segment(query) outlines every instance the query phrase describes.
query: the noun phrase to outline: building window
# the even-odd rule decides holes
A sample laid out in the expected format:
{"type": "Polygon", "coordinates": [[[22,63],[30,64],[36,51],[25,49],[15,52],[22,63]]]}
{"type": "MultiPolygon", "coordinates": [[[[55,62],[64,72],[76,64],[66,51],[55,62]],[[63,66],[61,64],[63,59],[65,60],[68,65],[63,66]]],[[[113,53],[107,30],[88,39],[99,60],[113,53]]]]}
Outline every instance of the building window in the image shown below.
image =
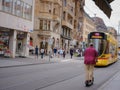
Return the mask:
{"type": "Polygon", "coordinates": [[[48,21],[48,30],[50,30],[50,21],[48,21]]]}
{"type": "Polygon", "coordinates": [[[40,20],[40,29],[43,29],[43,20],[40,20]]]}
{"type": "Polygon", "coordinates": [[[16,0],[15,3],[14,9],[15,7],[14,12],[17,17],[18,16],[23,17],[23,2],[20,0],[16,0]]]}
{"type": "Polygon", "coordinates": [[[32,18],[32,6],[28,5],[29,4],[24,3],[24,18],[31,20],[32,18]]]}
{"type": "Polygon", "coordinates": [[[49,10],[48,8],[49,12],[50,13],[51,13],[52,5],[51,3],[48,3],[48,6],[49,10]]]}
{"type": "Polygon", "coordinates": [[[51,21],[47,20],[40,20],[40,29],[43,30],[50,30],[51,21]]]}
{"type": "Polygon", "coordinates": [[[70,30],[68,30],[68,35],[70,38],[70,30]]]}
{"type": "Polygon", "coordinates": [[[13,0],[2,0],[2,7],[3,11],[10,13],[12,13],[13,4],[13,0]]]}
{"type": "Polygon", "coordinates": [[[63,26],[63,36],[65,36],[65,28],[63,26]]]}
{"type": "Polygon", "coordinates": [[[63,20],[65,20],[65,12],[63,12],[63,20]]]}
{"type": "Polygon", "coordinates": [[[44,20],[44,28],[42,29],[47,30],[47,20],[44,20]]]}
{"type": "Polygon", "coordinates": [[[63,0],[63,6],[66,6],[67,4],[66,0],[63,0]]]}
{"type": "Polygon", "coordinates": [[[53,12],[54,16],[56,11],[54,7],[53,12]]]}

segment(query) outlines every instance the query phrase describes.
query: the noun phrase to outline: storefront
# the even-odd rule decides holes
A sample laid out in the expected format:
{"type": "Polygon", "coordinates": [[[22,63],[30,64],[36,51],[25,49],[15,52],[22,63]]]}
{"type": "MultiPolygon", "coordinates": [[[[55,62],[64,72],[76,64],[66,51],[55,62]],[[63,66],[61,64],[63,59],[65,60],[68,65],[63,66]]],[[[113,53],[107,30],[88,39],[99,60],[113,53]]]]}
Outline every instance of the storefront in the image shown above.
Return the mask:
{"type": "Polygon", "coordinates": [[[6,51],[9,49],[9,44],[10,34],[10,30],[2,30],[1,28],[0,33],[0,56],[4,56],[6,51]]]}
{"type": "Polygon", "coordinates": [[[2,28],[1,26],[0,31],[0,57],[13,57],[20,56],[24,56],[28,55],[26,52],[28,44],[30,43],[28,42],[29,40],[28,32],[19,31],[12,29],[2,28]]]}
{"type": "Polygon", "coordinates": [[[26,32],[18,31],[17,30],[17,35],[16,39],[17,37],[16,41],[17,39],[16,44],[16,56],[24,56],[25,52],[24,49],[25,51],[26,45],[26,41],[27,35],[26,37],[27,33],[26,32]]]}

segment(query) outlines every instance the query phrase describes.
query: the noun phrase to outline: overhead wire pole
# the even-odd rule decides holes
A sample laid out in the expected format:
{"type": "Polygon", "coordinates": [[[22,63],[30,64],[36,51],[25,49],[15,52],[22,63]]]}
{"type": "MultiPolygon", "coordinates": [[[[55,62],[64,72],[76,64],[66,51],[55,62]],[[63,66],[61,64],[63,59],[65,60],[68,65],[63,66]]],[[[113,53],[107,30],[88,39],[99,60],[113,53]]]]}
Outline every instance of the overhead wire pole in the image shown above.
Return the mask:
{"type": "Polygon", "coordinates": [[[118,29],[118,34],[120,34],[120,22],[119,20],[118,29]]]}

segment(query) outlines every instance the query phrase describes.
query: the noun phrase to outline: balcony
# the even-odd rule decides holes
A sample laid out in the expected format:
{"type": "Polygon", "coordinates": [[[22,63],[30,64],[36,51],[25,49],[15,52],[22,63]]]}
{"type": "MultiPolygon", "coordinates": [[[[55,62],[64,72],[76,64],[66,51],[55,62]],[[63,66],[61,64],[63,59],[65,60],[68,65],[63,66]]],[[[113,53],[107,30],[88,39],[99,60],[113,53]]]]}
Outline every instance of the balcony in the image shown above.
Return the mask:
{"type": "Polygon", "coordinates": [[[73,39],[69,36],[66,36],[62,34],[61,33],[61,37],[66,39],[70,40],[73,39]]]}
{"type": "Polygon", "coordinates": [[[63,11],[67,12],[67,13],[73,17],[74,17],[74,12],[73,12],[69,9],[67,8],[69,7],[63,7],[63,11]]]}
{"type": "Polygon", "coordinates": [[[39,31],[39,32],[38,36],[49,36],[47,37],[51,36],[51,31],[49,30],[43,30],[39,31]]]}
{"type": "Polygon", "coordinates": [[[62,5],[62,1],[60,0],[40,0],[46,2],[51,2],[59,4],[61,7],[62,5]]]}
{"type": "Polygon", "coordinates": [[[62,1],[60,0],[54,0],[54,2],[60,5],[61,7],[62,5],[62,1]]]}
{"type": "Polygon", "coordinates": [[[50,19],[58,21],[62,21],[61,20],[60,16],[56,15],[53,15],[49,13],[40,13],[39,17],[41,18],[50,19]]]}
{"type": "Polygon", "coordinates": [[[40,13],[39,17],[42,18],[48,19],[52,19],[53,17],[53,15],[49,13],[40,13]]]}
{"type": "Polygon", "coordinates": [[[62,25],[65,26],[70,27],[68,28],[73,29],[73,25],[68,22],[64,20],[62,20],[62,25]]]}
{"type": "Polygon", "coordinates": [[[58,15],[54,15],[53,14],[52,19],[57,21],[61,21],[61,19],[58,15]]]}

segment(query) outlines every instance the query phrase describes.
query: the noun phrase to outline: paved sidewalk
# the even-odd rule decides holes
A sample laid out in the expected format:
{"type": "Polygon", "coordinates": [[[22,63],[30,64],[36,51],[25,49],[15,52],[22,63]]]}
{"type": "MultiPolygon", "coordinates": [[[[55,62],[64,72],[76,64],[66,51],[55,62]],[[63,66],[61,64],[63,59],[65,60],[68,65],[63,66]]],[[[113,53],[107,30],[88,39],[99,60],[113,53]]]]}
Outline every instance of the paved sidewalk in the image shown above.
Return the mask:
{"type": "Polygon", "coordinates": [[[44,56],[44,57],[42,60],[40,56],[39,57],[37,60],[33,54],[32,56],[31,56],[24,58],[19,57],[13,58],[4,58],[0,57],[0,68],[15,67],[22,66],[31,65],[42,64],[57,63],[64,62],[72,60],[76,59],[74,60],[81,60],[84,58],[82,57],[73,57],[73,59],[70,58],[70,55],[66,55],[66,56],[64,59],[61,55],[59,58],[57,56],[52,58],[49,58],[49,56],[44,56]]]}

